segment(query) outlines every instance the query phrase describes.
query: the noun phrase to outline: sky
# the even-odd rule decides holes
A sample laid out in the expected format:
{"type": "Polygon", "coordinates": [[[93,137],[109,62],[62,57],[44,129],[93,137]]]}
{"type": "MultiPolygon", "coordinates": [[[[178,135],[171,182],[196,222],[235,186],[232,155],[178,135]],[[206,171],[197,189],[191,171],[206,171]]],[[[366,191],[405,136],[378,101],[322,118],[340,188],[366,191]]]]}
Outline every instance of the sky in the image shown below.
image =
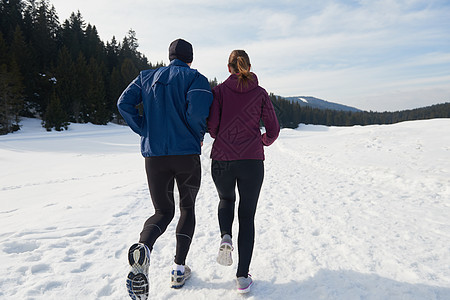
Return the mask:
{"type": "Polygon", "coordinates": [[[229,0],[224,1],[196,0],[175,0],[153,1],[143,0],[121,1],[97,0],[50,0],[50,4],[54,5],[61,23],[70,17],[71,12],[80,11],[86,23],[96,26],[101,39],[106,43],[115,36],[120,42],[130,29],[135,30],[140,50],[152,63],[160,62],[169,63],[168,48],[171,41],[182,38],[192,43],[194,50],[193,68],[197,69],[209,79],[217,78],[220,83],[228,77],[227,59],[233,49],[244,49],[249,54],[253,72],[257,74],[260,85],[270,93],[282,96],[310,96],[367,110],[378,111],[392,111],[416,108],[450,101],[450,0],[347,0],[339,1],[323,0],[313,1],[295,0],[261,1],[229,0]]]}

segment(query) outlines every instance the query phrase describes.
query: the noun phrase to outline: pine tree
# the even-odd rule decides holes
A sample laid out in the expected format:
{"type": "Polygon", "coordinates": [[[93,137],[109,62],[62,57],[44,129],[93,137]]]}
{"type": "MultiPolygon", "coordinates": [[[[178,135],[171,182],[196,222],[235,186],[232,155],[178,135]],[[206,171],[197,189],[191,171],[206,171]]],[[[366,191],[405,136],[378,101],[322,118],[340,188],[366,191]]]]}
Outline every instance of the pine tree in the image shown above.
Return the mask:
{"type": "Polygon", "coordinates": [[[9,53],[7,45],[3,37],[3,35],[1,31],[0,34],[0,66],[3,65],[5,65],[6,66],[9,60],[9,53]]]}
{"type": "Polygon", "coordinates": [[[76,89],[74,77],[75,71],[75,67],[69,51],[64,45],[60,50],[58,56],[56,67],[53,71],[54,75],[56,79],[56,95],[60,100],[61,105],[63,110],[69,115],[74,115],[73,106],[73,97],[76,89]]]}
{"type": "Polygon", "coordinates": [[[14,59],[10,63],[11,88],[12,94],[9,100],[11,107],[11,111],[13,119],[13,124],[11,130],[16,131],[20,129],[19,125],[20,119],[20,114],[24,107],[25,99],[25,89],[23,83],[23,79],[19,67],[14,59]]]}
{"type": "Polygon", "coordinates": [[[20,112],[23,108],[24,100],[24,89],[19,69],[14,59],[10,64],[10,71],[5,63],[0,66],[0,135],[19,130],[19,116],[20,112]]]}
{"type": "MultiPolygon", "coordinates": [[[[19,71],[24,82],[33,82],[35,74],[33,71],[34,61],[31,53],[29,44],[25,41],[23,33],[20,27],[16,26],[14,33],[13,40],[10,47],[10,58],[14,60],[17,63],[19,71]]],[[[34,91],[32,90],[33,85],[26,85],[25,88],[25,96],[29,99],[31,97],[34,91]]]]}
{"type": "Polygon", "coordinates": [[[34,29],[32,38],[32,42],[36,53],[36,59],[37,57],[39,71],[42,73],[49,69],[52,63],[57,56],[58,51],[57,48],[60,32],[60,27],[59,20],[54,7],[49,5],[48,0],[43,0],[39,2],[36,13],[34,23],[34,29]]]}
{"type": "Polygon", "coordinates": [[[84,55],[80,52],[77,59],[75,63],[75,70],[73,78],[74,84],[74,91],[71,99],[72,103],[73,120],[76,122],[87,122],[85,112],[83,112],[83,107],[85,107],[87,102],[87,92],[86,90],[89,82],[88,75],[89,77],[87,64],[84,55]]]}
{"type": "Polygon", "coordinates": [[[117,109],[116,103],[122,92],[125,88],[124,84],[124,80],[122,79],[121,74],[118,68],[114,67],[111,74],[109,86],[109,93],[108,95],[110,104],[108,105],[111,107],[112,115],[113,120],[118,123],[121,123],[122,119],[117,109]]]}
{"type": "Polygon", "coordinates": [[[105,47],[102,41],[100,40],[96,27],[89,24],[88,25],[85,31],[86,40],[85,41],[85,55],[87,60],[90,60],[90,58],[94,58],[98,61],[102,61],[106,59],[105,47]]]}
{"type": "Polygon", "coordinates": [[[212,89],[218,85],[218,82],[216,77],[215,76],[213,80],[209,80],[209,84],[211,89],[212,89]]]}
{"type": "Polygon", "coordinates": [[[110,71],[114,68],[118,66],[119,62],[119,58],[120,46],[117,42],[115,37],[113,35],[111,42],[107,42],[106,47],[106,55],[107,67],[110,71]]]}
{"type": "Polygon", "coordinates": [[[136,32],[134,30],[130,29],[128,32],[126,37],[124,37],[121,50],[123,58],[133,58],[137,57],[137,49],[139,45],[138,44],[136,36],[136,32]]]}
{"type": "Polygon", "coordinates": [[[9,89],[9,80],[10,76],[7,70],[7,64],[0,64],[0,135],[9,134],[12,121],[10,110],[11,110],[9,103],[9,99],[11,93],[9,89]]]}
{"type": "Polygon", "coordinates": [[[35,38],[34,37],[35,19],[37,14],[37,5],[35,0],[28,0],[28,5],[26,5],[23,9],[22,31],[23,31],[25,38],[26,41],[31,41],[35,38]]]}
{"type": "Polygon", "coordinates": [[[102,66],[98,65],[97,61],[93,58],[91,58],[88,67],[88,84],[87,89],[86,102],[83,108],[83,112],[85,116],[85,121],[92,122],[93,124],[106,125],[110,120],[110,113],[107,111],[105,85],[103,80],[102,71],[102,66]]]}
{"type": "Polygon", "coordinates": [[[2,32],[6,41],[11,41],[13,38],[14,29],[15,29],[17,25],[22,25],[22,11],[24,7],[23,1],[19,0],[1,0],[0,5],[0,32],[2,32]]]}
{"type": "Polygon", "coordinates": [[[61,103],[54,89],[50,98],[50,102],[47,107],[43,120],[43,126],[50,132],[54,127],[56,131],[60,131],[64,129],[68,129],[69,124],[67,121],[68,118],[67,115],[62,108],[61,103]]]}
{"type": "Polygon", "coordinates": [[[122,78],[124,81],[125,85],[126,85],[136,78],[136,77],[139,73],[139,71],[136,67],[132,60],[130,58],[126,58],[122,64],[121,69],[121,74],[122,78]]]}
{"type": "Polygon", "coordinates": [[[62,42],[70,51],[74,60],[79,56],[80,52],[84,54],[84,50],[83,46],[85,37],[85,30],[84,32],[86,26],[80,12],[78,10],[77,14],[72,13],[69,19],[65,21],[62,27],[61,34],[61,38],[62,42]]]}

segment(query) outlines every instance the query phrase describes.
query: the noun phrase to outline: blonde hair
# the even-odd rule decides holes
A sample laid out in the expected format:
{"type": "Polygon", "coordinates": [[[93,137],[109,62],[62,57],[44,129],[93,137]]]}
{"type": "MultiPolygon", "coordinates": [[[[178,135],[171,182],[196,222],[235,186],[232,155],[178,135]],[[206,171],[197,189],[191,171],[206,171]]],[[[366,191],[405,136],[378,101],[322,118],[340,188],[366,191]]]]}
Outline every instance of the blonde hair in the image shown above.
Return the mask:
{"type": "Polygon", "coordinates": [[[243,50],[233,50],[229,57],[228,66],[237,74],[238,78],[238,86],[242,86],[247,87],[249,81],[253,80],[253,76],[250,70],[250,66],[251,66],[249,57],[247,53],[243,50]]]}

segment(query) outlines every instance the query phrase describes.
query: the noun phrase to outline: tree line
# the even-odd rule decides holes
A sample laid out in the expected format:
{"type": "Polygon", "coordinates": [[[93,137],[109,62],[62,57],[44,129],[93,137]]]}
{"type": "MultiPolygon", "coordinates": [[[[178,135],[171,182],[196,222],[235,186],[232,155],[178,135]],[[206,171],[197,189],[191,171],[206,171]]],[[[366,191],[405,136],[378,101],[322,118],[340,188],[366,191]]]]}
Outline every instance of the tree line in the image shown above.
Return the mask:
{"type": "Polygon", "coordinates": [[[333,126],[347,126],[362,125],[385,124],[391,124],[406,121],[439,118],[450,118],[450,103],[444,103],[415,109],[391,112],[380,112],[364,111],[356,112],[318,109],[300,105],[299,103],[290,101],[281,97],[270,94],[270,97],[274,105],[277,116],[281,126],[287,128],[296,128],[300,123],[307,124],[333,126]]]}
{"type": "MultiPolygon", "coordinates": [[[[163,66],[163,62],[152,64],[138,49],[138,42],[135,31],[130,29],[120,42],[114,37],[105,43],[100,39],[96,27],[85,22],[80,12],[72,13],[68,19],[61,23],[54,7],[48,0],[0,0],[0,135],[19,130],[20,116],[41,118],[43,126],[49,130],[65,130],[70,122],[81,123],[106,124],[111,121],[118,123],[123,122],[116,106],[116,102],[121,93],[141,70],[163,66]]],[[[311,109],[270,94],[271,99],[275,106],[281,126],[295,128],[299,123],[341,126],[395,123],[401,121],[427,118],[450,117],[449,104],[445,104],[414,110],[390,113],[362,112],[345,112],[329,110],[311,109]]],[[[218,84],[215,77],[210,83],[212,88],[218,84]]]]}

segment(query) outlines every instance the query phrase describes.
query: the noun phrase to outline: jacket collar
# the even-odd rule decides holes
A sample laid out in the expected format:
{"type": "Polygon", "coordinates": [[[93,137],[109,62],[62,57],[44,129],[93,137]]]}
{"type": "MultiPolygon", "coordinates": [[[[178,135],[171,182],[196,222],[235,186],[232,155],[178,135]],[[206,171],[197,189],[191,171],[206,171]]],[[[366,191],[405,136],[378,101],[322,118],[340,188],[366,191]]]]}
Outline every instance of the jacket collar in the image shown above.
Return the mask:
{"type": "Polygon", "coordinates": [[[189,66],[185,63],[182,61],[178,59],[173,59],[170,63],[169,65],[171,66],[175,66],[188,67],[189,69],[189,66]]]}
{"type": "Polygon", "coordinates": [[[257,74],[251,73],[253,76],[253,80],[249,81],[247,87],[241,86],[238,87],[238,77],[236,74],[232,74],[225,80],[224,84],[229,88],[236,92],[244,93],[248,91],[252,90],[258,86],[258,79],[256,75],[257,74]]]}

